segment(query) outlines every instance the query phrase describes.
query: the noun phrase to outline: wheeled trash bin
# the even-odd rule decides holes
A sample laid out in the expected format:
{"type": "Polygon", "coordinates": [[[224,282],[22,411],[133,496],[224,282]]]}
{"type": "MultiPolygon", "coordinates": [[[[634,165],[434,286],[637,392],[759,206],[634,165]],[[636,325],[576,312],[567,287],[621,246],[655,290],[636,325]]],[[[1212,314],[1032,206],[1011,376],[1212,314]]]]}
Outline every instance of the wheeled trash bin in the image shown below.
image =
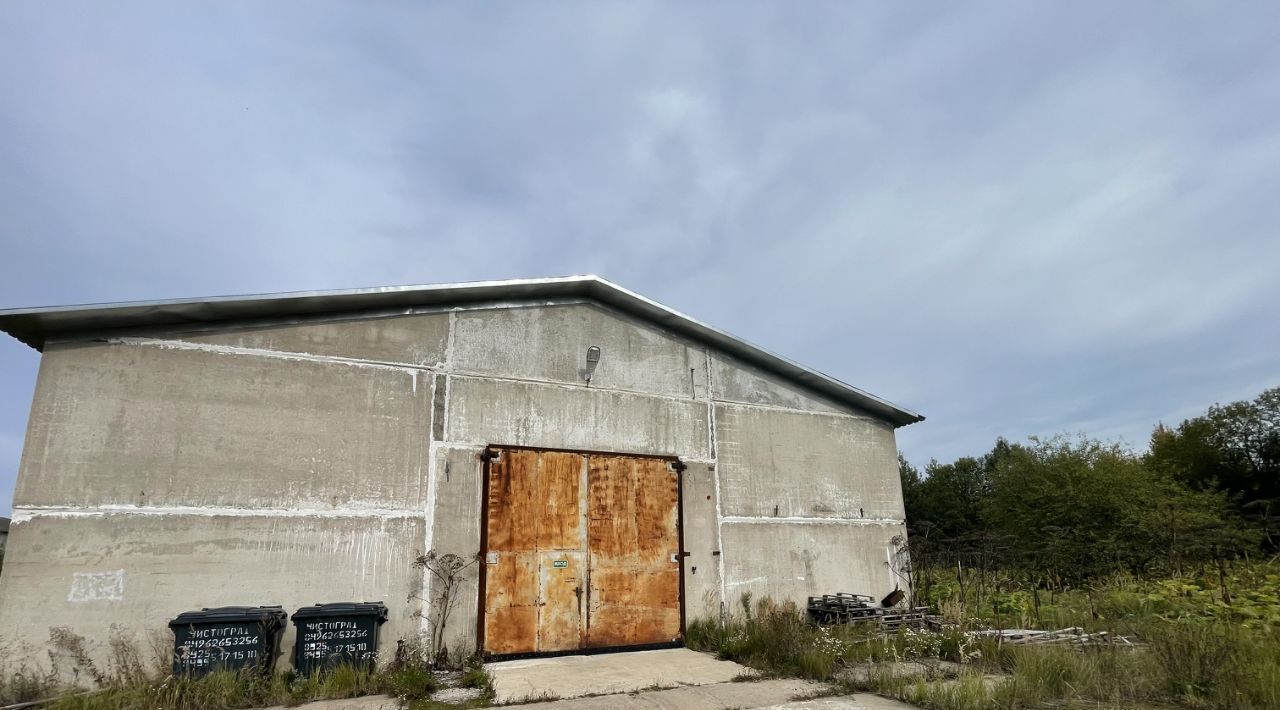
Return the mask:
{"type": "Polygon", "coordinates": [[[168,623],[174,636],[173,673],[199,676],[215,670],[239,670],[265,671],[271,669],[279,643],[279,638],[286,624],[287,614],[280,606],[229,606],[184,612],[168,623]]]}
{"type": "Polygon", "coordinates": [[[372,668],[376,660],[380,626],[387,620],[387,608],[382,602],[346,602],[322,604],[300,608],[291,616],[296,629],[294,660],[296,670],[302,677],[340,665],[372,668]]]}

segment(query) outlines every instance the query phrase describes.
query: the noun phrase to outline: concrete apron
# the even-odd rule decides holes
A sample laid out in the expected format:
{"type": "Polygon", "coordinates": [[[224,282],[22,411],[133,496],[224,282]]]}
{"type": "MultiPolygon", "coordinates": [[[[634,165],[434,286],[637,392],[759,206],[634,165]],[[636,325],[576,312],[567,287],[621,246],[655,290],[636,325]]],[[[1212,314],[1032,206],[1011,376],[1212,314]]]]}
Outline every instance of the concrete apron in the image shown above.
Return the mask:
{"type": "Polygon", "coordinates": [[[496,694],[495,703],[506,703],[634,692],[641,690],[705,685],[730,682],[734,677],[753,673],[750,669],[735,663],[716,659],[710,655],[682,648],[658,650],[515,660],[488,664],[486,668],[492,676],[496,694]]]}
{"type": "Polygon", "coordinates": [[[912,706],[871,695],[796,701],[826,688],[824,684],[795,679],[776,679],[734,683],[734,679],[755,674],[747,667],[687,649],[664,650],[520,660],[488,664],[496,692],[495,704],[530,703],[528,707],[538,710],[720,710],[731,708],[785,708],[792,710],[909,710],[912,706]]]}
{"type": "MultiPolygon", "coordinates": [[[[752,682],[732,682],[610,695],[585,697],[547,702],[502,706],[510,710],[665,710],[742,710],[749,708],[760,710],[911,710],[915,707],[872,695],[815,698],[810,700],[791,700],[797,697],[803,697],[823,688],[821,684],[791,679],[775,679],[752,682]]],[[[343,700],[322,701],[305,705],[306,710],[399,710],[401,704],[385,696],[343,700]]]]}
{"type": "MultiPolygon", "coordinates": [[[[495,705],[534,710],[721,710],[751,708],[782,710],[911,710],[914,706],[867,694],[799,700],[828,688],[824,684],[796,679],[774,679],[735,683],[734,678],[752,675],[753,671],[743,666],[686,648],[636,652],[519,660],[488,664],[496,692],[495,705]]],[[[393,710],[399,706],[395,699],[379,696],[346,700],[322,701],[304,706],[309,710],[393,710]]]]}

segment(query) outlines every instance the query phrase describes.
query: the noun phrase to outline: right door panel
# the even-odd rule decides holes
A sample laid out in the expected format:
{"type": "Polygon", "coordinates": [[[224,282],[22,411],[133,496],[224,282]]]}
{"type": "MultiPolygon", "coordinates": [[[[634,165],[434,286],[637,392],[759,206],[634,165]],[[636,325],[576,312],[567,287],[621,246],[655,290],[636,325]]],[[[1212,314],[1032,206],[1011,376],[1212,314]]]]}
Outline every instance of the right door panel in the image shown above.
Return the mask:
{"type": "Polygon", "coordinates": [[[678,516],[678,475],[665,460],[616,456],[591,455],[589,459],[587,544],[589,577],[586,639],[584,645],[593,648],[665,643],[680,639],[680,578],[678,516]]]}

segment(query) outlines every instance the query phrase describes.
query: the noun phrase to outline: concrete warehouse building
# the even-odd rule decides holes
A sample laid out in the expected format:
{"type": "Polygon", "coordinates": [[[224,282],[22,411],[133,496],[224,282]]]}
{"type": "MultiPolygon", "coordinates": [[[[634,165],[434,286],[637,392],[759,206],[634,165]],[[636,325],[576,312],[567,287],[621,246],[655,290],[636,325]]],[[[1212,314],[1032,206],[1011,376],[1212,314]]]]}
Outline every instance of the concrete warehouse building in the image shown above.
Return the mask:
{"type": "Polygon", "coordinates": [[[384,601],[390,609],[381,647],[430,629],[442,620],[441,582],[413,561],[427,550],[466,561],[443,635],[451,649],[501,655],[679,643],[687,620],[732,610],[743,592],[803,603],[808,595],[846,591],[880,596],[905,585],[904,512],[896,459],[895,428],[922,420],[919,415],[746,343],[598,277],[577,277],[0,311],[0,329],[43,353],[14,500],[13,524],[0,583],[0,644],[43,654],[52,626],[65,626],[104,649],[113,624],[141,639],[183,611],[215,606],[384,601]]]}

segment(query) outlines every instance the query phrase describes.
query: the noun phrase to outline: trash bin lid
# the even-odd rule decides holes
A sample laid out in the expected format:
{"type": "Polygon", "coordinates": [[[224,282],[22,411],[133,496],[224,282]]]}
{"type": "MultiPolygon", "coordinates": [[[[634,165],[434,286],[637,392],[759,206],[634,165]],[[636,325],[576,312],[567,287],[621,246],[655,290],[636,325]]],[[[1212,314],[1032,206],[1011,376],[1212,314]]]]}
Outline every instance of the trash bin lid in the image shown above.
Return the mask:
{"type": "Polygon", "coordinates": [[[214,608],[204,608],[199,611],[190,611],[182,613],[168,623],[170,627],[199,624],[237,623],[252,622],[268,623],[274,626],[282,625],[288,616],[281,606],[227,606],[214,608]]]}
{"type": "Polygon", "coordinates": [[[385,622],[388,615],[387,607],[381,602],[342,602],[338,603],[319,604],[300,608],[291,616],[294,621],[299,619],[356,616],[376,616],[379,623],[385,622]]]}

